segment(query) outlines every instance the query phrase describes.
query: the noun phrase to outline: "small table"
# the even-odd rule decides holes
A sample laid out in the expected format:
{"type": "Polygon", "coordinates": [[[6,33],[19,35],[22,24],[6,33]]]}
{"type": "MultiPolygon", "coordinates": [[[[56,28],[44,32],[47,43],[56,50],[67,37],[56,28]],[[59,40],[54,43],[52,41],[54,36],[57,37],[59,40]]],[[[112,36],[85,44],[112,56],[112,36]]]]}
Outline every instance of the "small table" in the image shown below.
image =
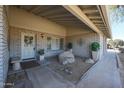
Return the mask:
{"type": "Polygon", "coordinates": [[[13,70],[20,70],[21,68],[20,64],[21,60],[14,60],[10,62],[13,64],[13,70]]]}

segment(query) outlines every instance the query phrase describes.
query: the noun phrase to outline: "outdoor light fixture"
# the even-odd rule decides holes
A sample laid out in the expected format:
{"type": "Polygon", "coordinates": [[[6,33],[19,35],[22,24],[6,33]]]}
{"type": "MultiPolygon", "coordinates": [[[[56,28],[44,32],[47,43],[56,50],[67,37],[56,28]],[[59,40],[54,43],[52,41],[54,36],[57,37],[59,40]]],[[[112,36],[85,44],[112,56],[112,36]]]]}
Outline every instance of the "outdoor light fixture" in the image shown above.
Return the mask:
{"type": "Polygon", "coordinates": [[[42,33],[40,34],[43,39],[44,35],[43,37],[44,34],[42,33]]]}

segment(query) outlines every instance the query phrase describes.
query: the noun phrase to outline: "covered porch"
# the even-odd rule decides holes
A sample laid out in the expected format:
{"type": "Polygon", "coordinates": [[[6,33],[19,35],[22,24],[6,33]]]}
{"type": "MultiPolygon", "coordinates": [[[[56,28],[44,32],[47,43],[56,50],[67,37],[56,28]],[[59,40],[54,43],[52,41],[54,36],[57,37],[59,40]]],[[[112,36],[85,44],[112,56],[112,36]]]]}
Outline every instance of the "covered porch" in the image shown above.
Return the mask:
{"type": "MultiPolygon", "coordinates": [[[[36,88],[122,88],[122,82],[121,82],[119,70],[117,65],[116,54],[114,50],[109,50],[111,51],[107,51],[107,52],[102,58],[102,60],[98,61],[93,67],[80,77],[79,81],[75,84],[69,81],[63,77],[59,74],[50,69],[49,67],[45,66],[41,66],[29,69],[26,70],[27,76],[28,76],[30,81],[26,81],[25,84],[21,81],[21,87],[29,88],[29,87],[36,88]],[[105,68],[106,66],[106,70],[105,68]]],[[[16,87],[20,87],[20,86],[14,86],[16,87]]]]}
{"type": "Polygon", "coordinates": [[[10,58],[12,58],[17,57],[21,59],[36,58],[38,49],[44,49],[45,51],[45,57],[49,56],[56,55],[66,49],[67,44],[70,42],[73,44],[73,51],[75,55],[83,57],[91,57],[89,46],[92,42],[96,41],[100,42],[101,46],[101,55],[105,53],[106,49],[106,40],[107,36],[110,36],[109,29],[106,24],[105,21],[104,15],[102,15],[102,13],[101,6],[51,6],[47,6],[43,5],[45,6],[9,6],[9,40],[10,58]],[[28,35],[34,38],[32,47],[28,48],[23,47],[25,42],[22,41],[26,40],[26,34],[28,37],[28,35]],[[75,11],[79,11],[78,15],[75,11]]]}
{"type": "MultiPolygon", "coordinates": [[[[28,62],[34,60],[38,62],[37,60],[39,60],[37,51],[40,49],[44,49],[45,53],[45,59],[50,62],[55,63],[58,56],[62,53],[67,50],[67,45],[71,42],[73,46],[72,48],[72,52],[75,57],[82,60],[79,62],[83,62],[83,66],[85,66],[85,69],[81,68],[80,77],[90,69],[94,64],[88,65],[85,62],[81,61],[88,58],[92,58],[91,53],[91,49],[88,47],[90,46],[92,42],[99,42],[100,44],[100,52],[99,60],[101,60],[102,56],[106,54],[106,39],[111,37],[111,34],[107,15],[107,11],[105,6],[89,5],[77,5],[73,6],[65,5],[67,6],[54,5],[56,6],[48,5],[41,5],[37,6],[27,5],[19,5],[15,6],[4,6],[8,8],[6,16],[7,14],[8,27],[8,31],[7,29],[8,34],[7,36],[8,40],[7,44],[8,50],[8,55],[9,53],[8,59],[10,59],[10,63],[13,59],[20,60],[21,63],[28,62]],[[51,58],[55,58],[54,57],[56,58],[52,60],[51,58]]],[[[55,72],[54,68],[59,65],[55,65],[51,64],[53,65],[47,66],[49,67],[55,72]]],[[[7,74],[8,70],[6,69],[5,74],[6,78],[7,74]]],[[[81,64],[76,64],[77,60],[76,60],[75,64],[79,65],[81,64]]],[[[4,80],[3,81],[5,82],[5,78],[3,78],[4,80]]],[[[63,76],[65,75],[61,74],[59,74],[63,76]]],[[[68,80],[68,75],[66,79],[68,80]]],[[[58,59],[57,62],[59,63],[58,59]]],[[[8,62],[5,63],[9,64],[8,62]]]]}

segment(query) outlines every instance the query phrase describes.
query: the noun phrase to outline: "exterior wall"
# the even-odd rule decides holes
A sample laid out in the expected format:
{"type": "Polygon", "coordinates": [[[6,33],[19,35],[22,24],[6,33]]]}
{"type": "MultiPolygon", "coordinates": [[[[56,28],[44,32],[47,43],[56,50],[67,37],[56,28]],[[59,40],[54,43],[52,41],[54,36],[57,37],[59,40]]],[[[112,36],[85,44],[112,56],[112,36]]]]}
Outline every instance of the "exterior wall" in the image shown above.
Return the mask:
{"type": "Polygon", "coordinates": [[[68,27],[67,30],[66,34],[68,34],[65,36],[73,36],[77,35],[84,34],[91,32],[93,32],[87,29],[79,28],[72,27],[68,27]]]}
{"type": "Polygon", "coordinates": [[[6,79],[7,75],[8,67],[8,61],[9,57],[8,46],[8,29],[7,14],[7,8],[4,6],[0,6],[0,87],[4,87],[4,83],[6,79]]]}
{"type": "Polygon", "coordinates": [[[91,52],[89,47],[91,43],[91,42],[98,41],[99,43],[99,38],[98,34],[91,32],[89,33],[77,35],[73,36],[75,35],[71,36],[68,36],[67,39],[67,44],[69,42],[73,43],[73,52],[76,56],[87,57],[91,57],[91,53],[89,52],[91,52]],[[79,44],[79,43],[81,39],[82,43],[81,47],[79,44]]]}
{"type": "Polygon", "coordinates": [[[66,34],[66,28],[62,26],[48,20],[39,16],[37,16],[31,13],[27,12],[24,10],[15,8],[15,7],[10,6],[9,9],[9,22],[10,26],[22,28],[31,30],[36,31],[43,32],[56,35],[65,36],[66,34]]]}
{"type": "MultiPolygon", "coordinates": [[[[53,37],[64,38],[65,40],[65,37],[57,35],[49,34],[36,31],[32,30],[24,29],[24,28],[10,27],[9,33],[10,33],[9,39],[10,41],[9,40],[10,44],[10,56],[11,58],[16,57],[22,58],[21,57],[21,32],[27,33],[31,33],[35,34],[36,44],[36,49],[38,50],[39,49],[43,49],[47,50],[47,44],[46,39],[47,41],[47,36],[53,37]],[[41,34],[43,34],[43,38],[42,39],[41,34]]],[[[50,51],[45,51],[48,52],[50,53],[50,51]]]]}
{"type": "MultiPolygon", "coordinates": [[[[22,58],[21,57],[21,32],[30,33],[32,33],[36,35],[36,48],[39,49],[43,49],[47,50],[47,40],[46,42],[47,36],[54,37],[64,38],[64,43],[65,41],[67,45],[68,42],[72,42],[73,44],[73,50],[75,51],[73,51],[75,55],[85,57],[91,57],[91,52],[89,48],[90,43],[96,41],[100,42],[101,46],[101,58],[102,56],[102,55],[106,53],[106,37],[105,35],[101,35],[101,39],[100,37],[97,33],[86,31],[83,32],[83,30],[79,31],[77,31],[76,29],[75,34],[76,35],[72,34],[67,33],[69,34],[68,35],[65,39],[65,37],[51,34],[44,33],[36,31],[34,31],[26,29],[14,27],[10,27],[10,38],[9,36],[10,44],[10,56],[11,58],[16,57],[22,58]],[[82,44],[83,42],[82,46],[78,45],[78,43],[81,38],[82,40],[82,44]],[[41,34],[44,34],[44,38],[41,38],[41,34]],[[76,31],[78,32],[76,34],[76,31]]],[[[54,51],[49,51],[45,54],[49,55],[53,55],[51,54],[56,52],[55,51],[53,52],[54,51]]],[[[66,46],[65,43],[64,46],[66,46]]],[[[74,30],[69,30],[72,31],[74,30]]]]}
{"type": "Polygon", "coordinates": [[[99,34],[92,32],[88,32],[90,31],[85,32],[85,31],[81,33],[78,29],[78,32],[76,33],[77,30],[75,30],[75,35],[70,33],[69,34],[66,38],[67,38],[67,43],[72,42],[73,44],[73,53],[78,56],[85,57],[91,57],[91,51],[89,47],[92,42],[96,41],[100,43],[100,60],[104,54],[105,55],[107,51],[106,36],[103,34],[99,34]],[[81,46],[77,43],[80,42],[81,39],[82,41],[82,46],[81,46]]]}

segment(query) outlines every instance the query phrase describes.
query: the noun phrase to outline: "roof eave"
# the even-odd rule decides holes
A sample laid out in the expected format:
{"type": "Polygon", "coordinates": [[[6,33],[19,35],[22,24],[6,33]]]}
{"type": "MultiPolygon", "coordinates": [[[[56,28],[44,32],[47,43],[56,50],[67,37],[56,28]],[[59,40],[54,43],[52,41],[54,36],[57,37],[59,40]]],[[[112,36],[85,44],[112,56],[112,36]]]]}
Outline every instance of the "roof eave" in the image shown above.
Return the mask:
{"type": "Polygon", "coordinates": [[[105,5],[100,5],[102,13],[103,13],[103,16],[105,20],[106,24],[108,28],[108,34],[109,34],[108,36],[107,34],[108,38],[112,38],[112,34],[111,29],[110,21],[107,8],[105,5]]]}

